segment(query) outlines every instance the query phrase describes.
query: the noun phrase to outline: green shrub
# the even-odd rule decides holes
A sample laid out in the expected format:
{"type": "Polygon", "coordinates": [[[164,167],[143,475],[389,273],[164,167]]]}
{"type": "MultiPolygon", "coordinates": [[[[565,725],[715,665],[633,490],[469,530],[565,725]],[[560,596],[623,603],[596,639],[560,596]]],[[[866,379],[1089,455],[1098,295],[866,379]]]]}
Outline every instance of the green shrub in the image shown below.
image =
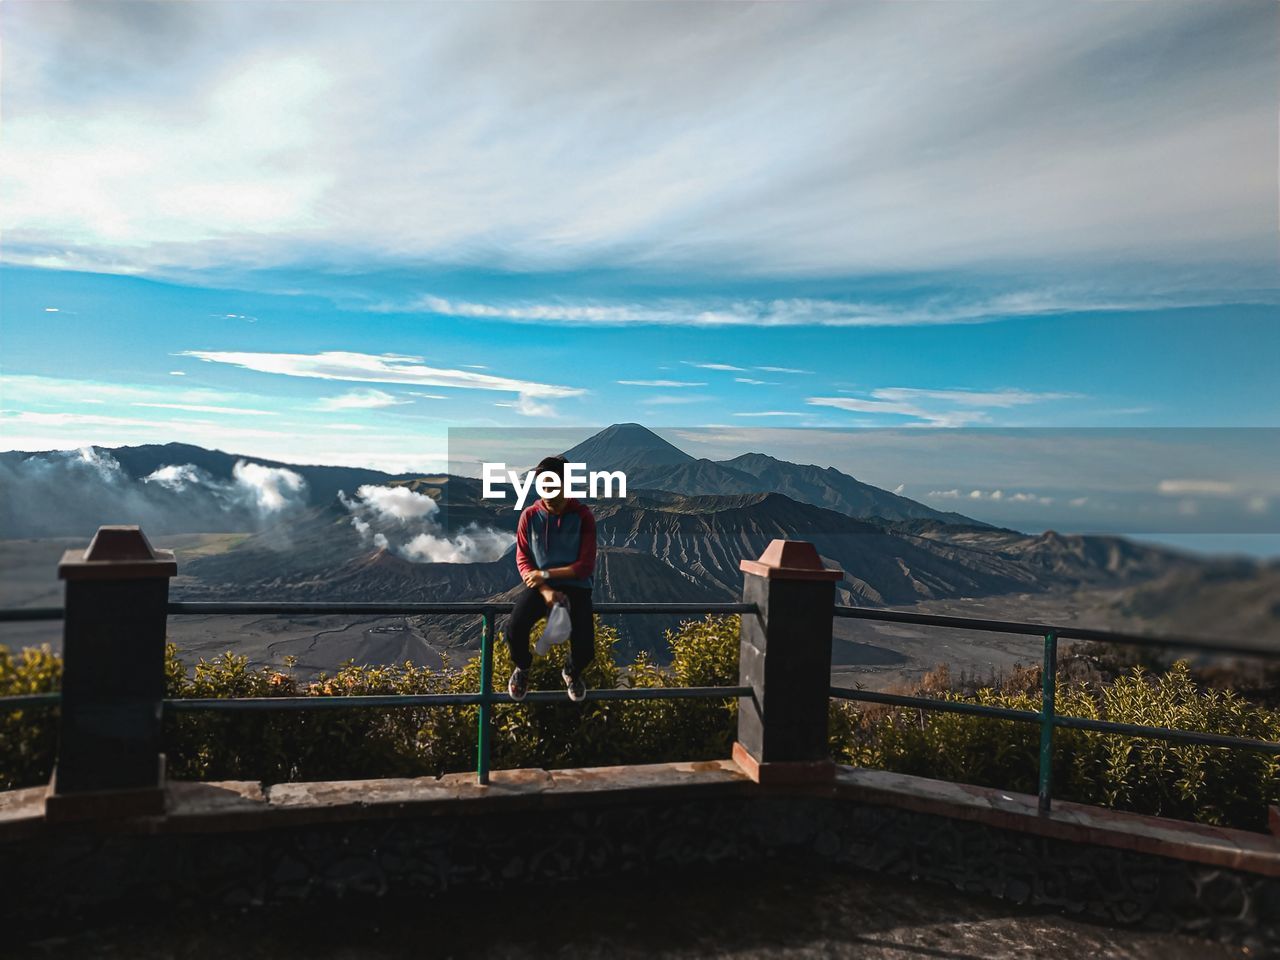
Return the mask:
{"type": "MultiPolygon", "coordinates": [[[[56,707],[38,707],[0,713],[0,791],[47,783],[51,775],[56,745],[56,707]]],[[[24,649],[15,657],[5,646],[0,646],[0,696],[14,696],[54,692],[60,688],[62,661],[48,646],[24,649]]]]}
{"type": "MultiPolygon", "coordinates": [[[[169,768],[174,777],[192,779],[261,779],[267,781],[407,777],[473,770],[476,764],[479,707],[465,706],[235,713],[167,713],[165,737],[169,768]]],[[[736,701],[568,702],[500,704],[492,708],[491,762],[494,769],[609,765],[727,757],[733,738],[736,701]]],[[[408,664],[377,667],[346,665],[335,674],[302,684],[289,673],[267,668],[251,669],[245,657],[229,654],[197,664],[189,676],[170,647],[168,697],[187,698],[467,693],[479,690],[479,658],[437,671],[408,664]]],[[[614,657],[617,631],[597,621],[595,659],[584,677],[590,686],[602,688],[669,686],[737,685],[737,620],[707,617],[666,635],[672,651],[672,666],[660,669],[642,655],[624,670],[614,657]]],[[[560,673],[568,647],[562,644],[533,662],[529,683],[533,690],[564,690],[560,673]]],[[[501,634],[495,638],[493,686],[501,691],[513,666],[501,634]]]]}
{"type": "MultiPolygon", "coordinates": [[[[224,713],[166,711],[164,736],[169,772],[177,779],[311,780],[430,776],[476,768],[477,706],[224,713]]],[[[1059,727],[1054,744],[1054,795],[1059,798],[1208,823],[1263,829],[1266,805],[1280,803],[1280,758],[1250,751],[1179,745],[1059,727]]],[[[500,704],[493,708],[491,755],[493,768],[590,766],[727,758],[735,735],[737,699],[500,704]]],[[[832,755],[846,763],[1033,794],[1037,786],[1039,731],[1037,724],[834,701],[829,709],[832,755]]],[[[1280,711],[1259,706],[1233,693],[1200,687],[1181,661],[1157,676],[1138,667],[1108,683],[1059,682],[1056,711],[1069,715],[1280,741],[1280,711]]],[[[170,644],[166,662],[167,697],[176,698],[273,697],[463,693],[479,689],[479,658],[434,670],[413,664],[345,667],[306,683],[287,669],[251,668],[246,658],[228,653],[187,670],[170,644]]],[[[614,655],[617,632],[597,622],[596,657],[585,678],[591,687],[733,686],[738,684],[738,618],[707,616],[666,634],[672,662],[660,668],[647,653],[620,667],[614,655]]],[[[54,708],[0,713],[0,789],[47,783],[55,751],[54,708]]],[[[0,646],[0,695],[48,692],[58,688],[62,662],[46,648],[13,655],[0,646]]],[[[1016,671],[1003,688],[955,694],[949,675],[939,671],[917,693],[1030,711],[1039,709],[1036,671],[1016,671]]],[[[563,690],[560,672],[567,646],[533,662],[532,689],[563,690]]],[[[500,635],[495,644],[493,687],[501,691],[512,665],[500,635]]]]}
{"type": "MultiPolygon", "coordinates": [[[[1161,816],[1264,830],[1267,804],[1280,803],[1280,757],[1253,751],[1179,744],[1058,727],[1053,740],[1054,797],[1161,816]]],[[[840,704],[843,720],[831,745],[836,758],[853,764],[1028,793],[1038,790],[1039,725],[903,708],[869,708],[840,704]]],[[[1280,712],[1252,704],[1232,692],[1202,689],[1192,680],[1188,665],[1180,660],[1156,677],[1137,667],[1108,684],[1067,683],[1058,688],[1055,708],[1058,714],[1280,742],[1280,712]]],[[[983,689],[968,697],[947,693],[944,698],[1037,712],[1040,697],[1021,691],[1005,692],[983,689]]]]}

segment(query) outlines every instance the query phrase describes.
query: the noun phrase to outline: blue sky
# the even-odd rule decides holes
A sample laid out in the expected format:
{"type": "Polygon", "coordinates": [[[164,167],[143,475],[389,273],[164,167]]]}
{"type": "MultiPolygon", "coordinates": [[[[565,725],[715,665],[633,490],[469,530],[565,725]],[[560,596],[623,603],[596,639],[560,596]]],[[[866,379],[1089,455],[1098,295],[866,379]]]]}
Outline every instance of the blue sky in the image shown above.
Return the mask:
{"type": "MultiPolygon", "coordinates": [[[[0,152],[1,447],[24,449],[182,440],[268,458],[420,470],[444,464],[448,428],[600,425],[623,420],[717,432],[770,453],[833,463],[892,489],[894,476],[838,440],[812,455],[814,431],[855,428],[1274,427],[1280,406],[1277,250],[1277,8],[1273,3],[1035,6],[999,3],[802,5],[694,4],[9,4],[3,5],[5,136],[0,152]],[[793,443],[779,427],[809,430],[793,443]]],[[[1235,489],[1246,503],[1280,494],[1194,456],[1171,481],[1235,489]]],[[[947,487],[997,488],[1000,466],[973,461],[947,487]]]]}

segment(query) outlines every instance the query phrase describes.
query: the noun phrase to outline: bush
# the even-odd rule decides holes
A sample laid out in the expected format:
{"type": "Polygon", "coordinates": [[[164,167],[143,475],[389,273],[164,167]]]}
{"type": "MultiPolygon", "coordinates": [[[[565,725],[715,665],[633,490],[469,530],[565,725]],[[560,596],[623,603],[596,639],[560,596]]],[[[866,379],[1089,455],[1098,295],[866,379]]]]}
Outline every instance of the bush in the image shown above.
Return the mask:
{"type": "MultiPolygon", "coordinates": [[[[1254,751],[1176,744],[1059,727],[1054,733],[1053,794],[1057,798],[1168,817],[1260,830],[1266,827],[1266,805],[1280,803],[1280,757],[1254,751]]],[[[841,703],[842,722],[831,746],[836,757],[848,763],[1028,793],[1037,792],[1040,727],[1034,724],[902,708],[861,708],[841,703]]],[[[1181,660],[1157,677],[1138,667],[1106,684],[1066,683],[1058,688],[1055,708],[1059,714],[1148,726],[1175,728],[1280,742],[1280,711],[1260,707],[1231,692],[1201,689],[1192,679],[1188,665],[1181,660]]],[[[943,698],[1038,712],[1040,697],[1021,690],[1000,691],[987,688],[967,697],[948,692],[943,698]]]]}
{"type": "MultiPolygon", "coordinates": [[[[189,779],[259,779],[270,781],[424,776],[476,769],[479,707],[464,706],[241,713],[167,713],[165,737],[169,768],[175,777],[189,779]]],[[[493,768],[550,768],[726,757],[733,741],[736,700],[556,703],[496,704],[492,710],[491,763],[493,768]]],[[[290,672],[250,668],[246,658],[230,654],[198,663],[189,677],[170,647],[168,697],[188,698],[467,693],[479,690],[479,658],[437,671],[408,664],[377,667],[346,665],[335,674],[302,684],[290,672]]],[[[596,621],[596,657],[585,676],[589,686],[603,688],[668,686],[737,685],[737,621],[707,617],[666,635],[672,650],[672,666],[661,670],[643,655],[624,670],[614,658],[617,631],[596,621]]],[[[568,647],[562,644],[532,663],[530,688],[562,690],[561,670],[568,647]]],[[[495,638],[493,685],[501,691],[513,665],[501,635],[495,638]]]]}
{"type": "MultiPolygon", "coordinates": [[[[166,711],[164,738],[169,772],[177,779],[311,780],[430,776],[476,768],[478,707],[472,706],[234,713],[166,711]]],[[[1280,803],[1280,758],[1250,751],[1180,745],[1060,728],[1054,736],[1054,797],[1215,824],[1264,830],[1266,805],[1280,803]]],[[[737,699],[497,704],[493,709],[492,768],[589,766],[725,758],[734,740],[737,699]]],[[[1040,731],[1035,724],[839,701],[829,707],[832,754],[841,762],[1028,793],[1036,792],[1040,731]]],[[[1258,706],[1231,692],[1201,688],[1181,661],[1159,676],[1137,667],[1107,683],[1060,679],[1056,711],[1069,715],[1280,741],[1280,711],[1258,706]]],[[[479,658],[437,670],[412,665],[347,666],[307,683],[287,669],[250,668],[247,659],[229,653],[186,670],[171,644],[166,661],[167,696],[174,698],[271,697],[461,693],[479,689],[479,658]]],[[[738,683],[738,618],[708,616],[666,633],[672,663],[661,668],[645,653],[623,667],[615,660],[616,631],[597,622],[596,657],[585,678],[592,687],[732,686],[738,683]]],[[[0,713],[0,789],[47,783],[55,752],[54,708],[0,713]]],[[[913,693],[1031,711],[1039,710],[1038,671],[1017,669],[1001,685],[956,693],[950,676],[941,669],[913,693]]],[[[46,648],[13,655],[0,646],[0,695],[47,692],[58,688],[62,662],[46,648]]],[[[532,664],[531,688],[561,690],[564,644],[532,664]]],[[[494,686],[501,691],[512,664],[499,636],[494,656],[494,686]]]]}
{"type": "MultiPolygon", "coordinates": [[[[39,707],[0,713],[0,791],[47,783],[51,775],[56,745],[56,707],[39,707]]],[[[16,657],[4,646],[0,646],[0,696],[14,696],[54,692],[60,688],[62,662],[47,646],[23,649],[16,657]]]]}

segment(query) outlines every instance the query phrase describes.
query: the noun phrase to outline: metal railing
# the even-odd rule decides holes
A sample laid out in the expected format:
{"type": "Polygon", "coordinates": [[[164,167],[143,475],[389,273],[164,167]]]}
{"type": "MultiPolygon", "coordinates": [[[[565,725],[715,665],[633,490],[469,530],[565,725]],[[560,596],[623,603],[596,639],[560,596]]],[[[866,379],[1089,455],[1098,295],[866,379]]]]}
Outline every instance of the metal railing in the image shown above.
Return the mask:
{"type": "Polygon", "coordinates": [[[1247,738],[1062,715],[1056,712],[1057,647],[1059,638],[1126,645],[1203,651],[1280,660],[1280,648],[1180,637],[1153,637],[1135,634],[1047,624],[875,610],[837,605],[834,610],[834,617],[1042,637],[1041,710],[1026,711],[955,700],[910,696],[832,686],[830,693],[833,698],[1040,724],[1040,743],[1038,765],[1038,808],[1043,812],[1050,810],[1052,798],[1054,730],[1058,727],[1104,732],[1131,737],[1206,746],[1245,749],[1280,755],[1280,743],[1247,738]]]}
{"type": "MultiPolygon", "coordinates": [[[[836,605],[833,617],[1041,637],[1043,657],[1040,711],[1027,711],[955,700],[920,697],[831,686],[831,698],[1039,724],[1038,794],[1040,810],[1049,811],[1052,799],[1054,730],[1060,727],[1186,744],[1253,750],[1280,756],[1280,743],[1247,738],[1062,715],[1056,713],[1057,644],[1060,639],[1211,652],[1280,660],[1280,648],[1184,637],[1158,637],[1050,624],[899,612],[836,605]]],[[[509,695],[492,691],[494,627],[496,615],[509,612],[513,604],[485,602],[403,603],[169,602],[168,615],[472,615],[481,616],[480,690],[472,693],[246,698],[164,699],[165,712],[217,711],[222,712],[478,706],[477,773],[480,783],[489,783],[493,705],[513,702],[509,695]]],[[[754,696],[751,686],[590,689],[587,700],[624,700],[723,699],[754,696]]],[[[760,613],[754,603],[599,603],[594,608],[598,614],[735,615],[760,613]]],[[[0,697],[0,711],[55,706],[61,701],[58,692],[0,697]]],[[[0,623],[58,620],[64,615],[61,608],[0,609],[0,623]]],[[[563,702],[565,694],[557,691],[530,691],[523,703],[563,702]]]]}
{"type": "MultiPolygon", "coordinates": [[[[477,775],[480,784],[490,783],[492,710],[495,704],[516,702],[507,694],[492,691],[495,616],[512,611],[513,603],[471,602],[420,603],[375,603],[169,602],[166,609],[168,615],[232,616],[237,615],[475,615],[481,616],[480,689],[473,693],[454,693],[399,695],[352,695],[248,698],[166,698],[161,702],[165,713],[361,709],[397,709],[417,707],[478,706],[477,775]]],[[[590,689],[586,692],[588,701],[646,701],[688,699],[729,699],[753,695],[749,686],[590,689]]],[[[757,613],[753,603],[602,603],[593,605],[597,614],[724,615],[757,613]]],[[[61,701],[58,692],[0,698],[0,711],[57,705],[61,701]]],[[[22,622],[63,619],[62,608],[32,608],[0,611],[0,622],[22,622]]],[[[564,702],[566,694],[556,691],[530,691],[521,702],[534,703],[564,702]]]]}

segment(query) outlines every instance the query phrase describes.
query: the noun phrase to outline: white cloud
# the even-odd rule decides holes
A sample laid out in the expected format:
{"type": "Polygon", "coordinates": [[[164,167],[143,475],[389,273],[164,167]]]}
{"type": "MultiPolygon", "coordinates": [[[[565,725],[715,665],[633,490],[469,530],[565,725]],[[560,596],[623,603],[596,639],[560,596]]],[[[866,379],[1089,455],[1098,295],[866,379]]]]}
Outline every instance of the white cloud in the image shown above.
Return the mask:
{"type": "Polygon", "coordinates": [[[671,380],[618,380],[617,383],[623,385],[638,386],[660,388],[671,388],[704,387],[708,384],[704,382],[695,382],[671,380]]]}
{"type": "Polygon", "coordinates": [[[572,397],[584,394],[584,389],[507,378],[466,370],[430,367],[419,358],[394,355],[373,355],[353,352],[331,351],[314,354],[206,351],[187,351],[182,354],[213,363],[229,364],[256,371],[287,376],[339,381],[410,384],[426,386],[439,386],[516,393],[518,408],[523,412],[537,408],[545,411],[547,406],[534,402],[539,399],[572,397]]]}
{"type": "Polygon", "coordinates": [[[152,402],[135,402],[131,405],[139,407],[173,409],[188,412],[259,416],[276,416],[276,412],[258,409],[230,407],[218,405],[152,402]]]}
{"type": "Polygon", "coordinates": [[[851,412],[880,414],[909,417],[926,425],[937,427],[958,427],[990,421],[988,416],[978,411],[950,411],[946,412],[930,411],[915,404],[849,397],[810,397],[805,401],[811,405],[835,408],[851,412]]]}
{"type": "Polygon", "coordinates": [[[556,412],[553,406],[549,404],[536,399],[528,394],[520,394],[511,406],[519,414],[530,417],[547,417],[554,416],[556,412]]]}
{"type": "Polygon", "coordinates": [[[526,269],[621,263],[805,276],[929,269],[959,264],[1230,258],[1265,262],[1274,234],[1274,11],[1268,4],[1059,5],[1034,11],[979,4],[710,6],[612,5],[584,16],[578,7],[396,4],[376,18],[358,5],[312,4],[286,10],[255,4],[133,5],[18,4],[6,12],[6,148],[0,184],[7,256],[124,270],[232,262],[267,266],[316,255],[335,261],[476,262],[526,269]]]}
{"type": "MultiPolygon", "coordinates": [[[[968,499],[974,501],[1007,502],[1033,504],[1044,506],[1053,505],[1055,498],[1022,491],[1010,494],[1001,489],[972,489],[966,493],[957,488],[941,490],[932,490],[925,497],[929,499],[938,499],[951,500],[968,499]]],[[[901,485],[893,491],[900,494],[905,489],[905,485],[901,485]]]]}
{"type": "Polygon", "coordinates": [[[913,388],[893,387],[874,390],[871,396],[893,402],[906,402],[922,399],[938,400],[962,406],[1009,408],[1017,406],[1064,399],[1079,398],[1078,394],[1055,392],[1037,393],[1023,390],[1007,389],[993,391],[937,390],[913,388]]]}
{"type": "Polygon", "coordinates": [[[806,402],[812,405],[830,407],[851,412],[878,414],[909,418],[923,425],[935,427],[960,427],[991,422],[990,414],[975,407],[992,407],[1002,409],[1031,404],[1074,398],[1079,395],[1064,393],[1036,393],[1024,390],[1006,389],[991,391],[943,390],[897,387],[873,389],[867,399],[851,396],[827,397],[809,397],[806,402]],[[930,402],[927,407],[921,401],[930,402]]]}
{"type": "MultiPolygon", "coordinates": [[[[29,87],[6,119],[6,149],[0,177],[6,231],[13,243],[53,242],[81,251],[119,251],[118,258],[135,264],[178,263],[189,267],[207,264],[233,244],[242,255],[268,238],[315,227],[319,200],[335,178],[324,164],[288,162],[288,156],[312,156],[324,146],[317,117],[333,76],[319,57],[251,54],[235,63],[179,118],[142,106],[156,101],[158,89],[143,100],[117,100],[113,109],[85,109],[85,101],[51,113],[32,108],[29,87]]],[[[155,72],[155,83],[168,83],[166,70],[155,72]]],[[[6,16],[7,23],[20,37],[24,31],[6,16]]]]}
{"type": "Polygon", "coordinates": [[[373,389],[352,390],[339,396],[323,398],[316,402],[317,409],[328,411],[342,411],[356,409],[376,409],[409,403],[410,401],[400,399],[384,391],[373,389]]]}
{"type": "MultiPolygon", "coordinates": [[[[121,436],[132,436],[144,430],[150,438],[143,442],[167,442],[177,436],[198,440],[221,442],[228,437],[281,438],[289,436],[287,432],[240,427],[230,428],[212,421],[181,419],[158,420],[86,413],[82,411],[64,412],[0,410],[0,420],[5,424],[4,439],[8,449],[22,449],[18,439],[24,434],[33,436],[20,428],[34,427],[59,428],[60,434],[34,434],[51,439],[36,441],[36,446],[58,447],[107,446],[121,445],[124,441],[106,440],[102,428],[127,431],[121,436]]],[[[31,441],[22,445],[31,448],[31,441]]]]}
{"type": "Polygon", "coordinates": [[[651,406],[658,406],[681,405],[697,403],[707,399],[703,396],[683,395],[656,395],[641,399],[640,403],[651,406]]]}
{"type": "Polygon", "coordinates": [[[735,377],[734,382],[750,385],[777,385],[771,382],[755,379],[743,377],[735,377]]]}
{"type": "MultiPolygon", "coordinates": [[[[915,298],[904,304],[899,296],[887,301],[797,298],[717,300],[664,299],[653,302],[540,303],[525,301],[483,303],[459,302],[428,294],[403,303],[380,302],[366,309],[384,312],[427,312],[447,316],[527,323],[600,326],[665,325],[727,328],[810,326],[843,327],[888,327],[986,323],[1006,318],[1049,316],[1070,313],[1137,311],[1218,304],[1222,297],[1179,290],[1137,291],[1131,287],[1123,297],[1102,295],[1088,288],[1021,289],[1009,292],[962,296],[956,294],[915,298]]],[[[797,375],[812,374],[812,370],[764,365],[751,368],[758,371],[797,375]]],[[[706,369],[743,371],[747,368],[723,364],[685,363],[706,369]]],[[[1246,300],[1272,303],[1274,296],[1261,292],[1243,295],[1246,300]]]]}
{"type": "Polygon", "coordinates": [[[185,376],[188,374],[184,371],[173,370],[175,371],[169,371],[169,376],[185,376]]]}
{"type": "Polygon", "coordinates": [[[1162,495],[1169,496],[1180,496],[1195,495],[1219,497],[1233,496],[1239,491],[1236,484],[1224,481],[1208,479],[1163,479],[1157,486],[1157,492],[1162,495]]]}
{"type": "Polygon", "coordinates": [[[29,405],[51,404],[72,406],[85,403],[142,404],[178,404],[204,406],[225,406],[229,401],[259,409],[276,399],[262,395],[201,388],[182,388],[168,384],[125,384],[86,379],[7,374],[3,378],[9,400],[29,405]]]}
{"type": "Polygon", "coordinates": [[[729,364],[713,362],[680,361],[684,364],[703,369],[728,372],[746,372],[746,368],[729,364]]]}

